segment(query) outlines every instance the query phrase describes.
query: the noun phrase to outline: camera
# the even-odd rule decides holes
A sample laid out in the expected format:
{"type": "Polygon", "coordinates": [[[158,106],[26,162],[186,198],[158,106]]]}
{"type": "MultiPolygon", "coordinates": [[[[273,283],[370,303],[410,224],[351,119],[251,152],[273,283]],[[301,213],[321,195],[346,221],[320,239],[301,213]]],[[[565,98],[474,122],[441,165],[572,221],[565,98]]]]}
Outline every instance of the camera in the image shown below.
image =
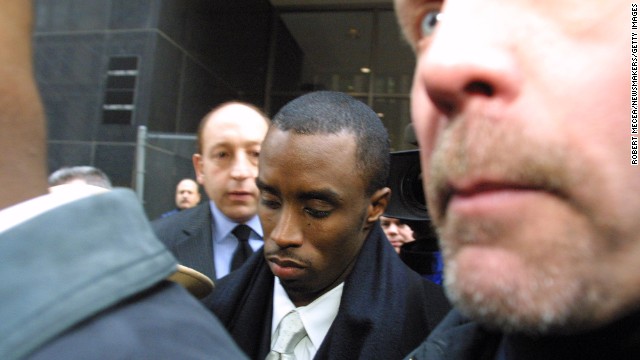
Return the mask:
{"type": "Polygon", "coordinates": [[[428,220],[428,216],[422,180],[422,174],[419,157],[419,150],[409,150],[403,151],[391,152],[390,174],[387,183],[392,192],[391,199],[385,212],[385,216],[406,220],[421,221],[428,220]]]}
{"type": "Polygon", "coordinates": [[[400,257],[407,266],[423,276],[438,284],[442,284],[442,272],[443,264],[439,249],[437,235],[432,225],[428,214],[423,184],[422,173],[419,156],[419,150],[409,150],[390,153],[391,160],[389,177],[386,184],[392,191],[390,201],[384,214],[385,216],[400,219],[413,229],[415,241],[404,244],[400,251],[400,257]]]}

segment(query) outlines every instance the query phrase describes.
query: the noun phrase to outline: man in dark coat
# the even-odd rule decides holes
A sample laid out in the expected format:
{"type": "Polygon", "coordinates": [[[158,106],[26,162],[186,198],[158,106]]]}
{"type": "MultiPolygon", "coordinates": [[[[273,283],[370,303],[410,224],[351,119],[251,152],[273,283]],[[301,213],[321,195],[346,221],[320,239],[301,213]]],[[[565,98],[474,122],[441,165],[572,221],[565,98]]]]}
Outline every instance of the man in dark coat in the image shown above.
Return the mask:
{"type": "MultiPolygon", "coordinates": [[[[237,267],[234,260],[240,249],[250,253],[262,246],[262,230],[257,215],[258,190],[255,183],[261,144],[270,122],[261,110],[250,104],[236,101],[230,101],[219,105],[203,117],[198,128],[197,150],[192,158],[197,182],[203,186],[209,200],[198,205],[168,217],[157,219],[152,222],[153,229],[160,239],[176,257],[181,264],[196,270],[214,280],[221,278],[237,267]],[[247,225],[251,230],[244,244],[232,232],[237,225],[247,225]]],[[[245,258],[238,258],[239,263],[245,258]]]]}
{"type": "Polygon", "coordinates": [[[295,344],[293,352],[298,360],[315,358],[350,359],[400,359],[421,341],[421,332],[432,330],[450,308],[440,288],[411,270],[401,261],[381,229],[379,220],[388,202],[390,190],[385,186],[389,167],[389,150],[386,130],[375,113],[364,104],[346,94],[322,91],[305,95],[287,104],[274,118],[262,149],[257,183],[260,190],[259,214],[265,233],[264,254],[256,253],[243,267],[219,282],[206,305],[219,316],[238,344],[253,359],[263,359],[270,350],[280,353],[276,345],[281,329],[280,321],[291,313],[298,313],[307,336],[295,344]]]}

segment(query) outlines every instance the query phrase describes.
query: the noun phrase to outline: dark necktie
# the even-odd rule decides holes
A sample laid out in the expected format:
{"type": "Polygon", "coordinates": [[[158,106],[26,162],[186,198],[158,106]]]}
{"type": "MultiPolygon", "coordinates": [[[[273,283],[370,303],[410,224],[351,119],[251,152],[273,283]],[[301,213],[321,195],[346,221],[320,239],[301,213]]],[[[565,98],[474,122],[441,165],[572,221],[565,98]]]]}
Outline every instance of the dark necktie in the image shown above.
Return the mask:
{"type": "Polygon", "coordinates": [[[234,236],[238,239],[238,245],[233,255],[231,263],[231,271],[235,270],[241,266],[249,257],[254,252],[248,242],[251,231],[251,227],[241,224],[236,226],[232,232],[234,236]]]}

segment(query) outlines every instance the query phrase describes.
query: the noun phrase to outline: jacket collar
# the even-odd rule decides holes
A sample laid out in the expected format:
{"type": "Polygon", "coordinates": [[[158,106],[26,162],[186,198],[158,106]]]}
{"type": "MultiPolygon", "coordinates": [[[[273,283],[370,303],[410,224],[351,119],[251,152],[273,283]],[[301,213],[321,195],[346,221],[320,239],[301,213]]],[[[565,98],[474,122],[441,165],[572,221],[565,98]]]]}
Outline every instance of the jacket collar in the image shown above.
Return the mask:
{"type": "Polygon", "coordinates": [[[159,282],[175,271],[176,261],[155,236],[137,199],[131,190],[119,189],[81,199],[50,210],[0,233],[0,298],[3,302],[0,311],[0,358],[9,359],[21,357],[85,318],[159,282]]]}

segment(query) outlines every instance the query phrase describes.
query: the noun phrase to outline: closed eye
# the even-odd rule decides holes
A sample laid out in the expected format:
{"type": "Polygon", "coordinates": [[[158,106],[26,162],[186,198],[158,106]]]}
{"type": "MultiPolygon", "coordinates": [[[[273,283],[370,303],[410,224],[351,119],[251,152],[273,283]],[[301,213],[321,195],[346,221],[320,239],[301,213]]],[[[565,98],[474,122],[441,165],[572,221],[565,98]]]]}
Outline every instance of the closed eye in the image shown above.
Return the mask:
{"type": "Polygon", "coordinates": [[[308,208],[308,207],[304,209],[304,211],[313,217],[316,218],[320,219],[325,218],[331,215],[331,211],[317,210],[318,209],[308,208]]]}

